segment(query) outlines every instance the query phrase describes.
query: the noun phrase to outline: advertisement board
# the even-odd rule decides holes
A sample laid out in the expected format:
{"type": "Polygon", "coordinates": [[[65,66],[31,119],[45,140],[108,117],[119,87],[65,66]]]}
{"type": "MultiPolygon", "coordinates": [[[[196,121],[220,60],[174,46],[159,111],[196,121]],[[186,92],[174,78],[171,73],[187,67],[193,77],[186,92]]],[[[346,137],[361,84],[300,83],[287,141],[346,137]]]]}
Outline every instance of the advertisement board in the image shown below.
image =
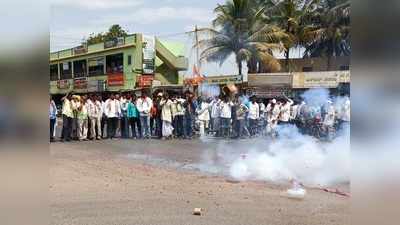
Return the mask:
{"type": "Polygon", "coordinates": [[[340,83],[350,83],[350,72],[348,71],[326,71],[322,72],[305,72],[293,73],[293,85],[292,83],[293,88],[336,88],[339,84],[340,83]]]}
{"type": "Polygon", "coordinates": [[[68,89],[70,88],[70,84],[69,80],[58,80],[57,83],[57,88],[60,89],[68,89]]]}
{"type": "Polygon", "coordinates": [[[154,74],[155,72],[155,59],[156,55],[155,42],[155,38],[156,37],[152,36],[143,35],[143,74],[154,74]]]}
{"type": "Polygon", "coordinates": [[[87,53],[87,49],[86,45],[80,45],[82,46],[78,46],[73,49],[74,55],[77,55],[87,53]]]}
{"type": "Polygon", "coordinates": [[[288,73],[259,73],[257,74],[249,74],[248,77],[248,86],[253,87],[271,87],[276,86],[274,87],[285,86],[291,86],[292,84],[292,75],[288,73]]]}
{"type": "Polygon", "coordinates": [[[144,87],[148,87],[152,86],[153,80],[154,80],[154,76],[152,75],[141,75],[140,77],[139,75],[137,82],[138,82],[138,86],[142,88],[144,87]]]}
{"type": "Polygon", "coordinates": [[[74,88],[77,89],[86,89],[88,84],[87,78],[85,77],[81,77],[83,78],[74,78],[74,88]]]}
{"type": "Polygon", "coordinates": [[[123,86],[124,84],[124,77],[122,73],[120,74],[109,74],[108,77],[107,82],[108,86],[123,86]]]}
{"type": "Polygon", "coordinates": [[[231,76],[221,76],[205,77],[203,83],[212,84],[233,84],[242,83],[242,76],[238,75],[233,75],[231,76]]]}

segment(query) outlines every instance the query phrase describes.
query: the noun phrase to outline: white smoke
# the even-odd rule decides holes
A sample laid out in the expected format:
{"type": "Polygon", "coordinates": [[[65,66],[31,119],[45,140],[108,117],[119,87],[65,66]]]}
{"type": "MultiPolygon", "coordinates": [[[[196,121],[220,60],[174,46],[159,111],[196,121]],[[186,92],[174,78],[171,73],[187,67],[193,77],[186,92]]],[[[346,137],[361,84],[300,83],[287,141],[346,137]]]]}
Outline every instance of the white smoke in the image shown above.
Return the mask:
{"type": "Polygon", "coordinates": [[[303,98],[307,105],[309,105],[313,107],[320,106],[326,103],[326,102],[329,98],[329,90],[325,89],[310,89],[302,94],[301,97],[303,98]]]}
{"type": "MultiPolygon", "coordinates": [[[[300,133],[295,125],[278,126],[279,138],[269,141],[268,144],[254,144],[250,146],[245,156],[238,156],[232,163],[229,170],[229,175],[233,178],[239,180],[262,180],[276,183],[287,182],[291,180],[296,180],[310,186],[327,186],[342,183],[349,182],[350,178],[350,127],[343,128],[334,140],[330,142],[323,142],[313,137],[300,133]]],[[[329,97],[329,90],[321,89],[306,91],[302,96],[306,103],[311,106],[317,107],[325,104],[329,97]]],[[[342,98],[334,98],[334,105],[338,101],[343,102],[342,98]]]]}
{"type": "Polygon", "coordinates": [[[251,147],[250,151],[243,157],[238,157],[232,164],[230,168],[230,176],[238,180],[261,180],[280,183],[292,180],[297,180],[307,185],[316,186],[326,186],[349,181],[350,167],[350,142],[347,134],[340,137],[329,143],[322,143],[312,137],[300,134],[295,126],[290,125],[279,128],[280,138],[270,144],[267,150],[265,145],[261,146],[257,145],[251,147]]]}
{"type": "Polygon", "coordinates": [[[220,95],[220,87],[218,85],[206,84],[204,83],[199,86],[201,96],[206,97],[215,97],[220,95]]]}

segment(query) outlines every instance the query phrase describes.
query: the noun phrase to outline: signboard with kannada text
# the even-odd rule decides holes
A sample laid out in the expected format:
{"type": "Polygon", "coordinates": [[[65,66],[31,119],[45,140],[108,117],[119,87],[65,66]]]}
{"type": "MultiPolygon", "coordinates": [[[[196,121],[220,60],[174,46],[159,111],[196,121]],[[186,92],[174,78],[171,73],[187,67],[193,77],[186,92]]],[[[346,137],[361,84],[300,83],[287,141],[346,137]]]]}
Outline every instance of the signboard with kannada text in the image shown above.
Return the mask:
{"type": "Polygon", "coordinates": [[[123,86],[124,84],[124,77],[122,73],[120,74],[110,74],[109,73],[107,82],[108,86],[123,86]]]}
{"type": "Polygon", "coordinates": [[[137,82],[138,82],[138,86],[142,88],[144,87],[148,87],[152,86],[153,80],[154,80],[154,76],[152,75],[141,75],[140,77],[139,75],[137,82]]]}
{"type": "Polygon", "coordinates": [[[242,83],[242,76],[238,75],[233,75],[235,76],[215,76],[205,77],[205,78],[203,82],[209,84],[233,84],[242,83]]]}
{"type": "Polygon", "coordinates": [[[350,81],[350,72],[348,71],[325,71],[323,72],[305,72],[293,73],[293,85],[292,83],[293,88],[335,88],[337,87],[339,83],[349,83],[350,81]]]}

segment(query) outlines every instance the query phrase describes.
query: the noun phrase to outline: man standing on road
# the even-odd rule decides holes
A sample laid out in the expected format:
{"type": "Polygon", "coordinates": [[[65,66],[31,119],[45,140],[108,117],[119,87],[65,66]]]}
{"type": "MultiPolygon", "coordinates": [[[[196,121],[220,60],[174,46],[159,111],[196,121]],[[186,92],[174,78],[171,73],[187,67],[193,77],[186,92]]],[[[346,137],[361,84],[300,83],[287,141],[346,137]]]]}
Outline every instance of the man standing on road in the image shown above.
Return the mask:
{"type": "Polygon", "coordinates": [[[229,100],[228,96],[224,96],[222,101],[220,105],[221,112],[220,116],[221,132],[220,130],[221,136],[223,136],[224,138],[228,138],[230,134],[230,129],[232,113],[231,108],[233,105],[233,103],[229,100]]]}
{"type": "Polygon", "coordinates": [[[121,108],[118,100],[116,99],[114,94],[111,94],[109,99],[105,102],[105,112],[107,117],[108,137],[108,138],[112,139],[116,137],[116,132],[119,115],[121,114],[121,108]]]}
{"type": "Polygon", "coordinates": [[[256,102],[256,98],[257,97],[253,96],[250,101],[249,106],[248,114],[250,130],[250,134],[252,137],[256,135],[257,134],[257,130],[258,122],[260,111],[258,103],[256,102]]]}
{"type": "Polygon", "coordinates": [[[50,96],[49,114],[50,124],[50,142],[53,142],[54,140],[54,133],[56,123],[57,115],[57,109],[55,103],[50,96]]]}
{"type": "Polygon", "coordinates": [[[102,116],[101,103],[97,100],[95,95],[91,95],[87,103],[88,107],[88,113],[90,124],[91,124],[90,139],[95,139],[100,140],[101,130],[101,118],[102,116]],[[96,131],[96,126],[97,127],[97,133],[96,131]]]}
{"type": "Polygon", "coordinates": [[[292,104],[293,106],[293,101],[289,98],[284,95],[284,96],[286,99],[287,100],[283,100],[283,103],[280,109],[280,114],[279,123],[282,124],[286,125],[289,124],[291,109],[292,104]]]}
{"type": "Polygon", "coordinates": [[[149,125],[150,122],[149,118],[150,114],[150,111],[153,105],[153,103],[151,99],[145,94],[147,93],[142,93],[141,97],[137,99],[137,108],[139,112],[140,117],[140,121],[142,130],[142,134],[143,138],[150,138],[150,128],[149,130],[150,124],[149,125]]]}
{"type": "Polygon", "coordinates": [[[73,117],[74,117],[71,104],[71,98],[70,94],[67,94],[66,96],[62,98],[63,103],[62,110],[63,125],[62,132],[62,141],[71,141],[72,125],[73,117]]]}
{"type": "Polygon", "coordinates": [[[220,116],[221,112],[220,108],[221,100],[217,96],[211,101],[210,105],[211,103],[211,129],[213,133],[215,136],[219,136],[220,130],[220,116]]]}

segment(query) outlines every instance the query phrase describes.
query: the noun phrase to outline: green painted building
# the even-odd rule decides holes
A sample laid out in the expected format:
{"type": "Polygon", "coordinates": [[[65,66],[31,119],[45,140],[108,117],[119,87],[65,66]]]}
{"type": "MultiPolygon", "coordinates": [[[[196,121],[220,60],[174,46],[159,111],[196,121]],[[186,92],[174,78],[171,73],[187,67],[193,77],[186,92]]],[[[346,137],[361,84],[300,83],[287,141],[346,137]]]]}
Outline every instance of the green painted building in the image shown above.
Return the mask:
{"type": "Polygon", "coordinates": [[[111,91],[121,91],[132,90],[157,86],[182,85],[183,79],[179,72],[187,70],[188,64],[188,60],[184,56],[184,46],[179,43],[165,42],[153,37],[145,36],[141,34],[134,34],[124,37],[116,38],[107,42],[90,45],[84,45],[73,48],[50,53],[50,94],[54,95],[59,94],[63,94],[72,91],[79,93],[111,91]]]}

